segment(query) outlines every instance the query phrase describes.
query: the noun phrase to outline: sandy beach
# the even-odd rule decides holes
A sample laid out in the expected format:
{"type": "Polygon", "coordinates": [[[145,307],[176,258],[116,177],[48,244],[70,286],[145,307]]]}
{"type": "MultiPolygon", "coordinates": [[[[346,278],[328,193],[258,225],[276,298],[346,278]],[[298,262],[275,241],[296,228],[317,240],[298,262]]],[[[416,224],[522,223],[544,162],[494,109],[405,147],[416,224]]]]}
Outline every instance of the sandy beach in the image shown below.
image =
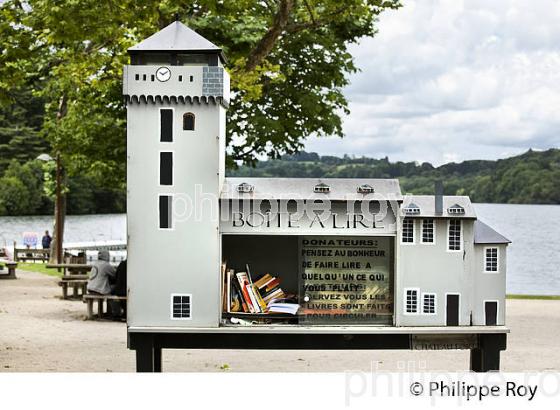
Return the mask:
{"type": "MultiPolygon", "coordinates": [[[[126,349],[126,323],[85,320],[86,307],[81,301],[61,300],[61,292],[56,278],[37,273],[18,271],[18,280],[0,280],[0,372],[135,372],[135,353],[126,349]]],[[[410,351],[284,351],[197,350],[163,350],[163,371],[238,371],[319,372],[383,370],[392,371],[437,370],[457,371],[468,370],[469,351],[414,352],[410,351]]],[[[502,353],[502,371],[531,371],[560,370],[560,353],[557,347],[560,336],[560,300],[507,300],[507,324],[511,331],[508,340],[508,350],[502,353]]]]}

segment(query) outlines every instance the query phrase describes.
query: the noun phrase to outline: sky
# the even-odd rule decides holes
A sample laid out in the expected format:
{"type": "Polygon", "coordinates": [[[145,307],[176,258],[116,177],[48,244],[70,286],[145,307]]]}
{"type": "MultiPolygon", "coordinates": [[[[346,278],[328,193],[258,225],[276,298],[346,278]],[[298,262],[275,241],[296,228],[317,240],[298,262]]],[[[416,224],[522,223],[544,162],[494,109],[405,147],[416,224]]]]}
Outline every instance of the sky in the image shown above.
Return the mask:
{"type": "Polygon", "coordinates": [[[546,149],[560,146],[560,0],[404,0],[402,9],[383,13],[379,19],[377,36],[366,38],[350,49],[361,72],[350,77],[351,84],[344,92],[350,102],[350,114],[344,117],[345,138],[309,138],[305,150],[325,155],[352,155],[378,158],[387,156],[392,160],[430,162],[437,165],[471,159],[493,159],[509,157],[533,149],[546,149]]]}

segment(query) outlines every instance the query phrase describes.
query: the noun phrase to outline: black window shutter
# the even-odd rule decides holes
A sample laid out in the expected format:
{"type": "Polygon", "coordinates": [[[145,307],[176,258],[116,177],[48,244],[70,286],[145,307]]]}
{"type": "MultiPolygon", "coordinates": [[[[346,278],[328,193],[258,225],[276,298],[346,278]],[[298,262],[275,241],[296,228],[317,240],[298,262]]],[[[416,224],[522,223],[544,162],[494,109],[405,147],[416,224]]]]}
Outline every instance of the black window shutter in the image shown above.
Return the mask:
{"type": "Polygon", "coordinates": [[[173,185],[173,152],[160,152],[160,185],[173,185]]]}
{"type": "Polygon", "coordinates": [[[165,195],[159,196],[159,227],[162,229],[167,229],[171,228],[172,223],[171,216],[171,196],[165,195]]]}
{"type": "Polygon", "coordinates": [[[173,142],[173,110],[169,109],[161,109],[160,112],[161,131],[160,142],[173,142]]]}

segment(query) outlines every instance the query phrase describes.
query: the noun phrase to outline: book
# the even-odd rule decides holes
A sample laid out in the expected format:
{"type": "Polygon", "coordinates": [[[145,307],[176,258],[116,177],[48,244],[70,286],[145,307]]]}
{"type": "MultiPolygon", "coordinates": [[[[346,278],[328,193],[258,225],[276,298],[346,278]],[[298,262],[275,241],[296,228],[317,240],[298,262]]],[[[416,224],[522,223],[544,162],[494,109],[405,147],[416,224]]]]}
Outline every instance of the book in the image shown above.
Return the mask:
{"type": "Polygon", "coordinates": [[[271,275],[267,273],[261,277],[256,281],[254,283],[259,289],[263,288],[268,283],[272,280],[274,279],[271,275]]]}
{"type": "Polygon", "coordinates": [[[226,263],[225,261],[221,264],[222,296],[222,311],[224,311],[229,312],[227,292],[229,288],[229,287],[226,282],[227,271],[226,268],[226,263]]]}
{"type": "Polygon", "coordinates": [[[251,272],[250,271],[249,266],[250,265],[246,264],[246,269],[247,273],[246,271],[247,278],[249,282],[249,284],[253,284],[251,276],[251,272]]]}
{"type": "Polygon", "coordinates": [[[240,300],[237,294],[237,293],[234,292],[233,295],[230,308],[230,312],[241,312],[242,310],[242,308],[240,300]]]}
{"type": "Polygon", "coordinates": [[[230,269],[226,271],[226,290],[225,294],[226,296],[226,311],[231,313],[232,307],[231,308],[232,303],[232,297],[233,299],[232,290],[232,276],[234,271],[230,269]]]}
{"type": "Polygon", "coordinates": [[[236,274],[241,290],[244,299],[247,305],[248,309],[250,313],[258,313],[253,305],[253,304],[248,288],[249,283],[248,276],[246,272],[238,272],[236,274]]]}
{"type": "Polygon", "coordinates": [[[268,303],[276,299],[281,299],[285,297],[285,295],[281,288],[276,291],[277,292],[272,293],[263,299],[265,303],[268,303]]]}
{"type": "Polygon", "coordinates": [[[278,287],[280,284],[280,280],[277,278],[272,278],[274,279],[270,281],[265,285],[265,289],[267,292],[274,288],[278,287]]]}
{"type": "Polygon", "coordinates": [[[234,291],[241,304],[242,311],[246,313],[249,313],[249,309],[247,304],[243,296],[243,294],[238,281],[236,280],[232,280],[233,288],[234,291]]]}
{"type": "Polygon", "coordinates": [[[251,302],[255,311],[255,313],[262,313],[262,310],[258,301],[256,294],[255,295],[254,285],[250,284],[246,284],[246,287],[249,295],[251,299],[251,302]]]}
{"type": "Polygon", "coordinates": [[[280,290],[282,289],[278,286],[274,288],[267,291],[262,290],[260,293],[263,298],[267,297],[271,294],[275,292],[280,289],[280,290]]]}
{"type": "Polygon", "coordinates": [[[267,308],[267,305],[260,294],[256,285],[252,284],[252,289],[261,312],[266,312],[267,308]]]}
{"type": "Polygon", "coordinates": [[[296,315],[300,307],[300,305],[299,304],[289,303],[271,303],[268,307],[268,312],[285,313],[295,315],[296,315]]]}

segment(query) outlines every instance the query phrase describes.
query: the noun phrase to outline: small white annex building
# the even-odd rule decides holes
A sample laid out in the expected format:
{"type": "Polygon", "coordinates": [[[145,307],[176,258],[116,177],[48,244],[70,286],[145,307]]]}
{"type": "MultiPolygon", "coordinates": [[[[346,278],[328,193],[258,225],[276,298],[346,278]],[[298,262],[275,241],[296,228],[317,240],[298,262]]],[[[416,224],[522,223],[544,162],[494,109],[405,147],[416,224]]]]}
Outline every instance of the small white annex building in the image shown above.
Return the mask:
{"type": "MultiPolygon", "coordinates": [[[[505,315],[506,251],[508,240],[478,220],[468,196],[442,196],[441,189],[433,196],[402,195],[397,179],[333,179],[225,178],[226,112],[229,102],[229,79],[222,50],[179,22],[175,22],[129,50],[132,63],[124,68],[123,91],[127,107],[128,326],[130,334],[178,334],[182,332],[231,332],[242,323],[279,333],[300,332],[349,333],[348,325],[358,325],[353,332],[378,332],[375,328],[405,329],[412,336],[421,327],[436,335],[451,327],[456,332],[483,334],[487,325],[496,333],[504,333],[505,315]],[[280,281],[284,293],[296,298],[302,308],[294,318],[229,310],[229,282],[223,278],[230,272],[246,272],[254,282],[267,273],[280,281]]],[[[485,346],[473,345],[476,361],[486,360],[478,349],[485,346]]]]}

